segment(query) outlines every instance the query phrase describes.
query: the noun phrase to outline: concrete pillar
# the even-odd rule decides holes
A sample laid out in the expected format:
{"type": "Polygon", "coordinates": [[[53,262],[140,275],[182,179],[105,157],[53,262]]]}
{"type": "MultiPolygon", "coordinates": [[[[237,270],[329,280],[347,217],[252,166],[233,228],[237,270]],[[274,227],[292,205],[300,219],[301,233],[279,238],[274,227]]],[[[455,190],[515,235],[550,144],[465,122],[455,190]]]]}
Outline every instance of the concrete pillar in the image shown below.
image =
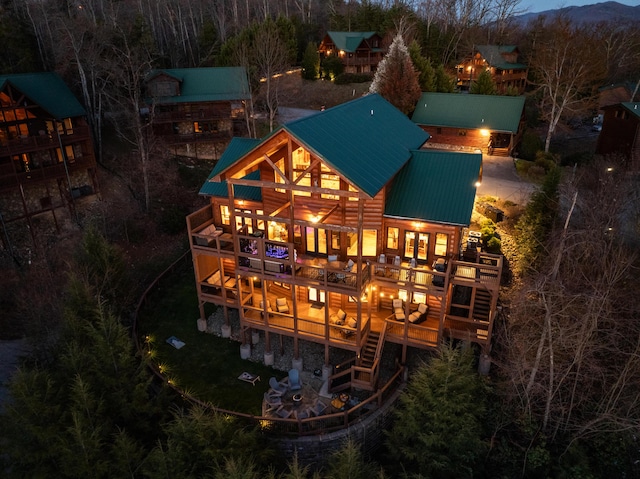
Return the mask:
{"type": "Polygon", "coordinates": [[[258,344],[260,338],[259,331],[252,331],[251,342],[254,345],[258,344]]]}
{"type": "Polygon", "coordinates": [[[222,338],[230,338],[231,334],[231,326],[229,325],[224,324],[221,328],[221,334],[222,338]]]}
{"type": "Polygon", "coordinates": [[[198,331],[203,332],[205,332],[207,328],[207,321],[208,320],[199,318],[197,321],[197,325],[198,331]]]}
{"type": "Polygon", "coordinates": [[[478,370],[479,374],[484,375],[488,375],[490,370],[491,362],[491,357],[487,354],[481,354],[479,359],[478,370]]]}
{"type": "Polygon", "coordinates": [[[327,381],[331,375],[333,371],[333,370],[332,366],[328,365],[323,365],[322,370],[322,379],[323,381],[327,381]]]}
{"type": "Polygon", "coordinates": [[[264,355],[264,364],[267,366],[273,366],[274,362],[274,353],[272,352],[265,352],[264,355]]]}
{"type": "Polygon", "coordinates": [[[303,361],[302,357],[298,358],[293,358],[292,361],[292,367],[293,369],[297,369],[298,371],[302,372],[303,368],[303,361]]]}
{"type": "Polygon", "coordinates": [[[241,359],[249,359],[251,355],[251,345],[247,343],[248,344],[242,344],[240,347],[240,355],[241,359]]]}

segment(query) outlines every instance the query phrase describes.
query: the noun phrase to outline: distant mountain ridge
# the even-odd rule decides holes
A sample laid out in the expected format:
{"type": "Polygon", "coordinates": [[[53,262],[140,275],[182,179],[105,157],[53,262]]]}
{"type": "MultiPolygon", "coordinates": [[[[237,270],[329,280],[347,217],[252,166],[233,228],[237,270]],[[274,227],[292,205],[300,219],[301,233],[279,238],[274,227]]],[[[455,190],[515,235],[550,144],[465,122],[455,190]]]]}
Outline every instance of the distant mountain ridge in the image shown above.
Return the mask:
{"type": "Polygon", "coordinates": [[[544,16],[550,19],[559,14],[563,14],[576,24],[617,21],[630,22],[638,22],[640,27],[640,6],[627,6],[614,1],[609,1],[585,6],[573,6],[533,13],[529,13],[518,16],[514,19],[519,25],[525,25],[533,21],[540,16],[544,16]]]}

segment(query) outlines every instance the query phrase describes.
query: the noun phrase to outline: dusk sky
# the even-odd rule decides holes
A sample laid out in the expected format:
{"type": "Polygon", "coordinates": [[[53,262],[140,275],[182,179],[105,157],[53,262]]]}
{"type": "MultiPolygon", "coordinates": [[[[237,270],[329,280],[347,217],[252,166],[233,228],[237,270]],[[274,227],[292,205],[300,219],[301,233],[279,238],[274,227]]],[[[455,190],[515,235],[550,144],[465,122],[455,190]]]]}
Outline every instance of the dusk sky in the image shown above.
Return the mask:
{"type": "MultiPolygon", "coordinates": [[[[521,6],[525,8],[529,7],[529,12],[533,13],[570,6],[581,6],[602,3],[607,0],[523,0],[521,6]]],[[[621,4],[632,6],[640,6],[640,0],[614,0],[621,4]]]]}

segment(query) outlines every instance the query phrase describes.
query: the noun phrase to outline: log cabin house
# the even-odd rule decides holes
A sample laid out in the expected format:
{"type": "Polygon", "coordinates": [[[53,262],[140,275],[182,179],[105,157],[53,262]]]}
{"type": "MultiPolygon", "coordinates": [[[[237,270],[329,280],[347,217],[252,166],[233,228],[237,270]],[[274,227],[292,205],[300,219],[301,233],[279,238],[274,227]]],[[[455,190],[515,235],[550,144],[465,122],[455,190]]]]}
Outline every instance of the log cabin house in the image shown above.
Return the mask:
{"type": "Polygon", "coordinates": [[[511,89],[523,94],[527,85],[528,65],[518,62],[520,52],[516,46],[480,45],[475,47],[473,55],[456,66],[457,74],[457,87],[461,90],[469,90],[472,84],[483,70],[489,70],[498,92],[504,94],[511,89]]]}
{"type": "Polygon", "coordinates": [[[309,341],[325,345],[325,367],[331,363],[330,347],[353,352],[349,383],[365,390],[375,390],[384,343],[400,344],[404,363],[408,348],[437,349],[445,337],[477,342],[487,354],[490,348],[503,257],[461,248],[464,230],[469,224],[483,155],[420,149],[430,136],[379,95],[369,95],[284,125],[262,140],[234,138],[199,193],[210,197],[212,203],[186,217],[202,319],[206,302],[224,308],[226,319],[230,308],[238,309],[244,342],[251,332],[260,331],[265,339],[265,363],[273,364],[272,348],[278,335],[294,337],[294,359],[299,357],[300,342],[309,341]]]}
{"type": "Polygon", "coordinates": [[[344,32],[328,31],[321,42],[318,50],[320,55],[321,60],[332,55],[337,55],[343,64],[345,73],[371,73],[375,72],[380,61],[383,59],[385,52],[382,46],[382,38],[376,32],[344,32]]]}
{"type": "Polygon", "coordinates": [[[191,68],[154,70],[146,77],[146,105],[144,111],[150,121],[154,137],[158,139],[176,154],[217,159],[224,150],[233,136],[246,136],[248,132],[247,124],[248,104],[251,98],[245,67],[218,67],[216,68],[191,68]]]}
{"type": "Polygon", "coordinates": [[[72,218],[81,197],[93,195],[97,190],[96,163],[90,129],[87,123],[85,110],[59,76],[53,72],[0,75],[0,212],[3,230],[2,239],[5,248],[12,249],[11,244],[15,242],[23,243],[23,234],[14,232],[15,238],[8,232],[14,226],[26,226],[31,235],[35,247],[40,229],[34,226],[34,218],[45,213],[50,214],[56,229],[60,231],[60,208],[66,208],[72,218]]]}
{"type": "Polygon", "coordinates": [[[476,150],[495,155],[511,156],[522,136],[525,122],[524,115],[525,97],[447,93],[430,93],[423,93],[412,115],[412,121],[424,129],[431,136],[429,144],[463,149],[476,150]]]}
{"type": "Polygon", "coordinates": [[[604,114],[601,131],[596,144],[596,153],[610,158],[628,171],[636,172],[640,171],[640,102],[625,102],[603,107],[604,114]]]}

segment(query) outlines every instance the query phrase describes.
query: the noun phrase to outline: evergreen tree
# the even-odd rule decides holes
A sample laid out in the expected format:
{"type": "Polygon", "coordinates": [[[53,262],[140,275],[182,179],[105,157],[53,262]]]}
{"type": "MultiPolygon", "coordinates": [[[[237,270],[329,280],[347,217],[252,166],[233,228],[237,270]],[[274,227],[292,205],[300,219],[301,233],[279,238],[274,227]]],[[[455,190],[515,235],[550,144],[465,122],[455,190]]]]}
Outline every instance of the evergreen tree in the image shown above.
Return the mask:
{"type": "Polygon", "coordinates": [[[378,471],[374,463],[365,460],[359,447],[353,440],[347,440],[343,448],[332,454],[327,473],[326,472],[325,477],[333,479],[371,479],[375,477],[382,479],[385,477],[382,471],[378,471]]]}
{"type": "Polygon", "coordinates": [[[455,88],[455,81],[446,71],[443,65],[441,63],[435,70],[435,91],[442,93],[450,93],[454,92],[455,88]]]}
{"type": "Polygon", "coordinates": [[[309,42],[306,48],[302,59],[301,66],[301,75],[303,79],[311,80],[315,80],[318,76],[320,63],[316,45],[312,42],[309,42]]]}
{"type": "Polygon", "coordinates": [[[484,69],[478,76],[477,80],[472,83],[470,89],[470,93],[474,94],[487,95],[497,95],[497,89],[490,72],[488,69],[484,69]]]}
{"type": "Polygon", "coordinates": [[[474,466],[486,448],[481,436],[486,394],[482,381],[473,367],[474,359],[471,350],[443,345],[436,358],[419,368],[412,376],[406,391],[402,393],[396,413],[396,420],[387,441],[390,453],[409,471],[428,477],[449,478],[473,477],[474,466]]]}
{"type": "Polygon", "coordinates": [[[421,94],[420,86],[418,82],[418,75],[414,67],[401,35],[396,35],[387,54],[379,64],[370,88],[370,93],[378,93],[406,115],[412,112],[421,94]]]}
{"type": "Polygon", "coordinates": [[[418,73],[418,81],[422,92],[434,92],[436,87],[435,82],[435,71],[432,65],[431,60],[422,56],[419,44],[414,40],[409,47],[409,54],[414,66],[418,73]]]}

